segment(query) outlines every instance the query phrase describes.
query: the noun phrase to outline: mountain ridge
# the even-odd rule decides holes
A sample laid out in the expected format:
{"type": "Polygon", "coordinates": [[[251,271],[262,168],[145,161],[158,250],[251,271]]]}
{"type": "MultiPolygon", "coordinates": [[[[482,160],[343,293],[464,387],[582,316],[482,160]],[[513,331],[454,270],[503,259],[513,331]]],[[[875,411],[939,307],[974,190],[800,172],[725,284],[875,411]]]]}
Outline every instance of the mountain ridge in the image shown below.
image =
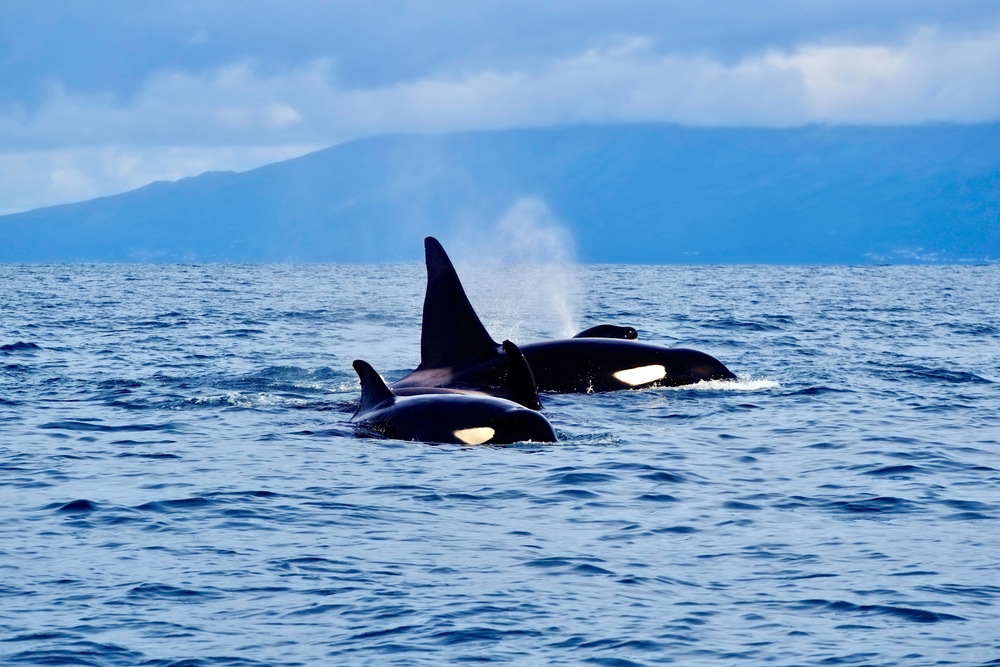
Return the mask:
{"type": "Polygon", "coordinates": [[[388,135],[356,140],[244,172],[213,171],[176,181],[159,181],[125,193],[0,217],[0,261],[380,261],[419,260],[422,236],[450,237],[494,227],[514,203],[527,197],[543,202],[576,240],[578,259],[587,262],[686,263],[849,263],[994,261],[1000,258],[1000,124],[891,127],[811,126],[796,128],[703,128],[656,124],[639,124],[453,133],[441,135],[388,135]]]}

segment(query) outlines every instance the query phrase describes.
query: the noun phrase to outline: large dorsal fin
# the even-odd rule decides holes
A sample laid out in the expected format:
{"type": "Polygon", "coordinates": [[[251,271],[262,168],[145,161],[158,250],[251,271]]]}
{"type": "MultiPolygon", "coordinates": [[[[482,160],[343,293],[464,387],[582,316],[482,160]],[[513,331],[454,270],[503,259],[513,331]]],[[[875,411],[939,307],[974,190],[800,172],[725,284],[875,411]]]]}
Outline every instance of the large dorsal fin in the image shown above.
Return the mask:
{"type": "Polygon", "coordinates": [[[540,410],[541,406],[538,395],[537,385],[530,366],[519,348],[511,341],[505,340],[502,345],[507,357],[507,367],[504,385],[511,400],[533,410],[540,410]]]}
{"type": "Polygon", "coordinates": [[[361,384],[361,399],[360,406],[355,416],[362,414],[376,408],[387,401],[394,400],[395,396],[389,389],[381,377],[370,364],[362,360],[354,360],[353,366],[359,376],[361,384]]]}
{"type": "Polygon", "coordinates": [[[423,310],[421,340],[421,362],[417,370],[452,366],[462,362],[469,363],[485,360],[498,355],[498,344],[492,339],[472,307],[451,262],[440,243],[432,237],[426,237],[425,242],[425,254],[428,278],[423,310]]]}

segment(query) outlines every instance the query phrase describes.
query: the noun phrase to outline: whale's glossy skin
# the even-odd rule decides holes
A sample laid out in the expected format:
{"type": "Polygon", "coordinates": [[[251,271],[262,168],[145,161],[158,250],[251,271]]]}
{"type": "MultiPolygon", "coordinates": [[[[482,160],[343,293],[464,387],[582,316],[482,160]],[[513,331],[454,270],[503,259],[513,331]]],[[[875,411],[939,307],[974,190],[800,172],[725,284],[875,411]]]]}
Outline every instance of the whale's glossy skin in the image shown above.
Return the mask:
{"type": "MultiPolygon", "coordinates": [[[[735,375],[713,356],[694,350],[666,348],[629,339],[630,327],[603,325],[595,329],[622,337],[610,338],[588,336],[524,345],[520,348],[534,376],[538,391],[565,393],[599,392],[650,386],[679,386],[707,380],[735,379],[735,375]]],[[[424,304],[421,340],[421,363],[414,371],[394,384],[393,389],[412,387],[450,387],[492,392],[501,385],[505,352],[490,336],[474,311],[445,251],[435,239],[428,237],[425,241],[428,281],[424,304]]]]}
{"type": "Polygon", "coordinates": [[[551,425],[543,415],[509,400],[485,395],[458,393],[425,393],[409,396],[398,396],[392,393],[371,366],[358,359],[353,363],[362,383],[361,403],[352,420],[359,434],[367,436],[445,444],[510,444],[518,442],[555,442],[556,435],[551,425]]]}

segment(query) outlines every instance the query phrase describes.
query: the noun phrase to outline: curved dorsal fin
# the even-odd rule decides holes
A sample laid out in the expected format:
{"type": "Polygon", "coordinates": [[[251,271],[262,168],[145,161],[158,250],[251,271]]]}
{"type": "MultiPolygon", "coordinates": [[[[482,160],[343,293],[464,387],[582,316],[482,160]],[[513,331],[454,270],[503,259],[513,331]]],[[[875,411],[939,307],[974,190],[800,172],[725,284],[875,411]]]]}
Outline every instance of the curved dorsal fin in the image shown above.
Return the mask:
{"type": "Polygon", "coordinates": [[[498,344],[492,339],[472,307],[451,262],[440,243],[432,237],[426,237],[425,242],[425,253],[428,278],[423,310],[421,338],[421,362],[417,369],[450,367],[460,362],[473,362],[487,359],[498,354],[498,344]]]}
{"type": "Polygon", "coordinates": [[[520,349],[512,341],[506,340],[502,344],[507,357],[507,368],[504,383],[511,400],[533,410],[540,410],[541,406],[538,396],[537,386],[531,368],[520,349]]]}
{"type": "Polygon", "coordinates": [[[638,338],[638,334],[634,327],[627,326],[621,326],[605,324],[592,327],[578,333],[572,338],[604,338],[634,340],[638,338]]]}
{"type": "Polygon", "coordinates": [[[394,400],[395,396],[389,389],[381,377],[370,364],[362,360],[354,360],[353,366],[359,376],[361,384],[361,399],[360,406],[355,416],[372,410],[389,400],[394,400]]]}

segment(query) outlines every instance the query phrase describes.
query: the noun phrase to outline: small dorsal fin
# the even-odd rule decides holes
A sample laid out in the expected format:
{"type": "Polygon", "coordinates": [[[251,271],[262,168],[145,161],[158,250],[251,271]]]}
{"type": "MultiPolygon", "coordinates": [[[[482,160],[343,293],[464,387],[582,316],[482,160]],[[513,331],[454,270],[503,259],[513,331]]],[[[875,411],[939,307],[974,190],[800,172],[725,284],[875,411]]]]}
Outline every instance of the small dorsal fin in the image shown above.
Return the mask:
{"type": "Polygon", "coordinates": [[[574,338],[604,338],[634,340],[638,338],[638,332],[632,327],[603,324],[589,328],[575,335],[574,338]]]}
{"type": "Polygon", "coordinates": [[[370,364],[362,360],[354,360],[353,366],[359,376],[361,384],[361,399],[360,406],[355,416],[367,412],[376,408],[387,401],[394,400],[395,396],[389,389],[381,377],[370,364]]]}
{"type": "Polygon", "coordinates": [[[537,386],[531,368],[520,349],[511,341],[505,340],[502,345],[507,357],[507,368],[504,383],[511,400],[533,410],[540,410],[541,406],[538,395],[537,386]]]}
{"type": "Polygon", "coordinates": [[[498,344],[492,339],[472,307],[451,262],[440,243],[432,237],[426,237],[425,242],[425,253],[428,278],[423,310],[421,338],[421,362],[417,369],[449,367],[457,363],[482,361],[498,355],[498,344]]]}

